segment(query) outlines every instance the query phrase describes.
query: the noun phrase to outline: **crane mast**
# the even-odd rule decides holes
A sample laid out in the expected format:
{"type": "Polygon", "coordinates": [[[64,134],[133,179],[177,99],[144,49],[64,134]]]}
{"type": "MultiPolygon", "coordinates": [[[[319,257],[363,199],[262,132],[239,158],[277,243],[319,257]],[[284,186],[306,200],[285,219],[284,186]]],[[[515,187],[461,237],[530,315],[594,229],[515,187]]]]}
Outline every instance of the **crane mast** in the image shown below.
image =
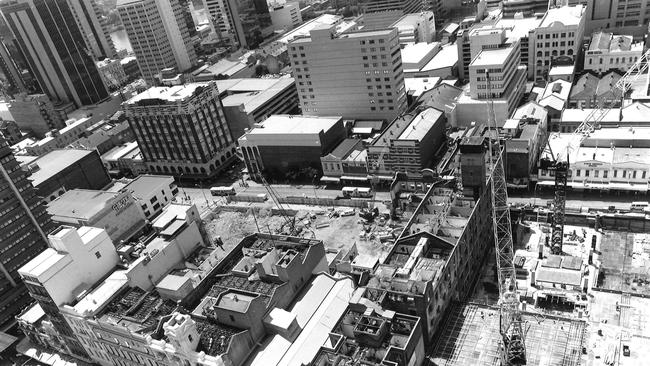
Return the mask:
{"type": "MultiPolygon", "coordinates": [[[[592,110],[572,134],[567,143],[558,154],[554,155],[550,147],[550,138],[547,143],[546,150],[548,158],[541,160],[540,168],[553,172],[555,193],[552,217],[551,250],[553,254],[562,254],[562,250],[565,220],[566,188],[569,176],[569,156],[572,151],[578,148],[583,141],[598,127],[611,108],[610,103],[602,103],[592,110]]],[[[623,108],[622,100],[635,81],[648,70],[648,62],[650,58],[650,49],[641,56],[617,82],[612,89],[616,96],[612,102],[620,100],[623,108]]]]}
{"type": "Polygon", "coordinates": [[[499,294],[500,330],[500,350],[501,366],[526,365],[526,359],[525,338],[519,304],[519,298],[517,293],[516,274],[514,266],[514,254],[512,233],[506,181],[503,159],[503,149],[500,143],[494,110],[491,82],[489,73],[486,73],[488,100],[488,128],[492,135],[488,145],[491,173],[490,185],[491,193],[492,215],[499,294]]]}

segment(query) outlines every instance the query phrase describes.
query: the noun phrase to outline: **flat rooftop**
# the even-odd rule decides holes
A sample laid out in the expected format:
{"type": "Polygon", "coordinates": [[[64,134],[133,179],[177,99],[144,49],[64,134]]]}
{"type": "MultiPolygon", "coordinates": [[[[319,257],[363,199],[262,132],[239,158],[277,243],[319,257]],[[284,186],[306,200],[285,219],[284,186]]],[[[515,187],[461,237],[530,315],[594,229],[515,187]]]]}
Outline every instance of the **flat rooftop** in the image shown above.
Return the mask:
{"type": "Polygon", "coordinates": [[[38,165],[39,169],[32,172],[30,178],[34,186],[38,186],[45,181],[51,178],[73,164],[94,153],[94,150],[68,149],[61,149],[52,151],[31,162],[38,165]]]}
{"type": "Polygon", "coordinates": [[[578,26],[585,11],[585,7],[582,5],[576,5],[574,6],[565,6],[548,9],[539,26],[541,28],[546,28],[554,26],[557,22],[561,26],[578,26]]]}
{"type": "Polygon", "coordinates": [[[137,177],[127,184],[124,188],[132,193],[134,197],[139,198],[148,196],[150,192],[154,189],[156,189],[162,185],[170,185],[170,179],[173,184],[174,178],[170,176],[152,175],[144,174],[137,177]]]}
{"type": "Polygon", "coordinates": [[[125,104],[135,104],[141,101],[150,100],[160,100],[173,103],[182,101],[192,96],[199,89],[208,86],[208,83],[189,83],[185,84],[168,87],[152,87],[126,101],[125,104]]]}
{"type": "MultiPolygon", "coordinates": [[[[442,331],[435,341],[430,357],[434,364],[440,366],[500,366],[499,346],[500,330],[498,309],[488,306],[471,303],[456,303],[450,307],[450,311],[441,327],[442,331]]],[[[524,328],[526,329],[526,341],[527,365],[552,366],[577,366],[581,364],[582,347],[584,342],[584,334],[587,323],[581,320],[576,320],[548,315],[523,313],[524,328]]]]}
{"type": "Polygon", "coordinates": [[[47,248],[37,256],[19,269],[19,273],[20,272],[28,273],[30,276],[37,277],[41,275],[54,266],[60,262],[71,261],[66,254],[62,254],[58,252],[52,248],[47,248]]]}
{"type": "Polygon", "coordinates": [[[242,104],[247,112],[253,112],[263,106],[288,88],[292,87],[295,83],[295,79],[286,77],[271,79],[242,79],[238,84],[233,84],[231,88],[225,89],[219,88],[220,92],[226,91],[231,94],[224,97],[221,100],[224,107],[240,107],[242,104]]]}
{"type": "Polygon", "coordinates": [[[259,127],[255,127],[248,132],[247,135],[287,134],[317,134],[322,131],[326,131],[333,127],[336,123],[340,121],[342,117],[321,117],[313,116],[291,115],[272,115],[262,122],[259,127]]]}
{"type": "Polygon", "coordinates": [[[147,292],[137,287],[132,287],[124,290],[107,305],[97,317],[102,319],[112,324],[121,325],[127,329],[136,332],[152,327],[158,323],[161,317],[171,314],[176,307],[175,301],[161,298],[156,292],[147,292]]]}
{"type": "Polygon", "coordinates": [[[73,218],[86,221],[90,219],[105,208],[108,202],[116,197],[120,193],[95,190],[74,189],[66,192],[47,205],[47,212],[54,216],[73,218]]]}
{"type": "Polygon", "coordinates": [[[485,66],[500,65],[504,65],[508,59],[515,50],[515,47],[504,47],[506,48],[494,49],[485,49],[480,52],[472,61],[469,66],[485,66]]]}
{"type": "Polygon", "coordinates": [[[399,135],[398,140],[414,140],[421,141],[425,136],[433,127],[437,123],[442,120],[439,118],[443,115],[442,111],[432,108],[428,108],[417,115],[411,122],[403,132],[399,135]]]}

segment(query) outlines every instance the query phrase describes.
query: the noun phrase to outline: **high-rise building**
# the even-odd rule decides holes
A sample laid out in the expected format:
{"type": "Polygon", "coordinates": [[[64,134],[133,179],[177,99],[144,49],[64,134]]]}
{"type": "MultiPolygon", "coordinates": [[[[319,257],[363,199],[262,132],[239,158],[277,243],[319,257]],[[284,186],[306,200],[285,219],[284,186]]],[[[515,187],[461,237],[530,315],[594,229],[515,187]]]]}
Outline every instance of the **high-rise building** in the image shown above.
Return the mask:
{"type": "Polygon", "coordinates": [[[632,35],[637,39],[643,38],[648,31],[648,26],[650,23],[650,0],[635,0],[631,1],[623,0],[567,0],[568,5],[576,5],[581,4],[586,6],[585,19],[585,32],[589,34],[600,30],[604,30],[618,34],[628,34],[632,35]]]}
{"type": "Polygon", "coordinates": [[[204,178],[213,176],[229,163],[235,157],[235,143],[225,118],[216,82],[196,83],[167,87],[153,87],[125,102],[123,106],[128,121],[135,134],[145,162],[150,172],[177,175],[182,175],[187,177],[204,178]]]}
{"type": "Polygon", "coordinates": [[[12,154],[11,149],[4,139],[0,138],[0,330],[4,329],[14,321],[14,317],[28,304],[32,301],[18,273],[18,269],[31,260],[47,247],[46,232],[52,229],[52,223],[44,207],[27,177],[26,172],[22,170],[12,154]]]}
{"type": "Polygon", "coordinates": [[[179,0],[118,0],[117,8],[144,78],[151,85],[156,79],[156,75],[166,68],[174,68],[180,72],[187,70],[194,66],[196,62],[196,54],[190,42],[189,32],[183,13],[183,9],[179,0]]]}
{"type": "Polygon", "coordinates": [[[99,9],[96,4],[96,0],[78,0],[69,2],[71,9],[74,14],[88,51],[92,53],[96,60],[102,60],[105,58],[112,58],[116,56],[116,51],[113,43],[110,37],[106,23],[99,17],[99,9]]]}
{"type": "Polygon", "coordinates": [[[333,26],[325,25],[314,28],[308,37],[295,39],[289,43],[288,50],[296,79],[302,111],[306,115],[328,116],[341,115],[345,118],[391,120],[406,109],[406,97],[398,33],[396,28],[371,31],[358,31],[355,22],[346,22],[333,26]]]}
{"type": "Polygon", "coordinates": [[[93,59],[92,53],[85,41],[87,32],[79,27],[82,22],[67,0],[13,0],[0,5],[0,10],[12,32],[29,66],[41,89],[53,99],[74,103],[78,106],[98,103],[109,95],[93,59]]]}
{"type": "Polygon", "coordinates": [[[213,23],[213,27],[222,40],[229,42],[237,46],[252,49],[256,48],[262,42],[265,37],[270,35],[273,31],[271,17],[266,0],[204,0],[213,23]]]}

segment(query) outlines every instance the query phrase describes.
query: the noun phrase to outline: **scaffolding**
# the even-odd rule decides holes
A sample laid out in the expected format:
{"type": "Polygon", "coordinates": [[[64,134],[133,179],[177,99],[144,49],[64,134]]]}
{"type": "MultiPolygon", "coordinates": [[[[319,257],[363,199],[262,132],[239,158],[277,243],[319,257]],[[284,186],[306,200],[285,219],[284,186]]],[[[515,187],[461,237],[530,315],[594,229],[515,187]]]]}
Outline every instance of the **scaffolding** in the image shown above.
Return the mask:
{"type": "MultiPolygon", "coordinates": [[[[472,303],[457,303],[452,306],[434,346],[433,352],[429,357],[436,366],[498,366],[501,361],[500,357],[499,344],[493,340],[500,338],[499,312],[498,308],[472,303]]],[[[527,366],[578,366],[580,362],[586,325],[584,321],[552,316],[528,313],[522,313],[523,324],[526,331],[526,344],[527,366]]]]}

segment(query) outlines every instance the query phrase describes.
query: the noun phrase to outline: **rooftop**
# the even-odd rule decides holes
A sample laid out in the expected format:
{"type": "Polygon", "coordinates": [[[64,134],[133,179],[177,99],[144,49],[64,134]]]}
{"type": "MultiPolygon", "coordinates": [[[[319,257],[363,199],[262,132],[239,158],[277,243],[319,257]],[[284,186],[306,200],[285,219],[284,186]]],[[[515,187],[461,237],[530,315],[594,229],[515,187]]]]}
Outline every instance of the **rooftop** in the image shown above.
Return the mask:
{"type": "Polygon", "coordinates": [[[324,14],[316,18],[308,21],[290,31],[285,34],[279,39],[275,41],[286,44],[298,37],[304,37],[309,36],[311,30],[324,25],[332,25],[337,23],[343,20],[341,16],[330,14],[324,14]]]}
{"type": "Polygon", "coordinates": [[[129,105],[150,100],[158,100],[171,103],[181,102],[202,91],[204,87],[211,85],[208,83],[188,83],[181,85],[177,85],[169,87],[152,87],[126,101],[125,104],[129,105]]]}
{"type": "Polygon", "coordinates": [[[514,113],[512,118],[516,119],[520,119],[531,118],[539,121],[546,120],[548,113],[542,106],[535,102],[529,102],[524,105],[516,109],[514,113]]]}
{"type": "Polygon", "coordinates": [[[539,28],[546,28],[558,26],[578,26],[585,12],[585,7],[582,5],[576,5],[574,6],[565,6],[548,9],[541,22],[539,28]]]}
{"type": "Polygon", "coordinates": [[[256,79],[228,79],[225,81],[233,81],[240,80],[236,83],[232,83],[228,88],[222,88],[218,80],[217,85],[220,92],[228,92],[229,94],[221,99],[222,103],[224,107],[240,107],[242,104],[247,112],[253,112],[277,96],[283,91],[295,85],[295,79],[288,77],[280,78],[256,79]]]}
{"type": "Polygon", "coordinates": [[[173,176],[168,176],[154,175],[144,174],[138,176],[125,186],[124,189],[132,193],[135,198],[139,198],[148,197],[153,190],[156,190],[160,187],[164,185],[168,187],[170,183],[173,184],[174,180],[173,176]]]}
{"type": "Polygon", "coordinates": [[[250,130],[247,134],[252,135],[285,134],[317,134],[328,130],[341,120],[341,117],[321,117],[313,116],[291,115],[271,115],[256,127],[250,130]]]}
{"type": "Polygon", "coordinates": [[[19,272],[25,273],[30,276],[37,277],[43,274],[51,268],[59,263],[67,263],[72,260],[68,257],[66,253],[58,253],[55,249],[51,248],[47,248],[37,256],[19,269],[19,272]]]}
{"type": "Polygon", "coordinates": [[[421,141],[434,125],[440,121],[443,114],[443,112],[434,108],[428,108],[417,115],[400,135],[397,140],[414,140],[421,141]]]}
{"type": "Polygon", "coordinates": [[[420,69],[421,72],[441,69],[449,67],[453,67],[458,61],[458,54],[457,49],[455,44],[444,44],[440,50],[429,62],[420,69]]]}
{"type": "Polygon", "coordinates": [[[475,66],[483,66],[504,65],[508,59],[515,50],[515,47],[504,47],[506,48],[492,49],[486,49],[481,51],[471,62],[470,67],[475,66]]]}
{"type": "Polygon", "coordinates": [[[161,317],[171,314],[177,305],[172,301],[161,298],[156,292],[147,292],[137,287],[132,287],[125,289],[106,306],[97,317],[102,319],[112,324],[121,325],[130,330],[136,332],[141,332],[150,329],[157,324],[161,317]]]}
{"type": "Polygon", "coordinates": [[[32,171],[30,178],[34,186],[36,187],[45,181],[51,178],[65,169],[89,155],[96,153],[92,150],[66,149],[52,151],[40,157],[31,163],[38,165],[39,169],[35,171],[32,171]]]}
{"type": "Polygon", "coordinates": [[[353,152],[360,142],[361,140],[348,138],[342,141],[330,154],[335,157],[341,159],[346,159],[349,154],[353,152]]]}
{"type": "Polygon", "coordinates": [[[91,220],[94,216],[105,208],[109,202],[119,195],[119,193],[96,190],[73,189],[66,192],[47,205],[47,212],[54,216],[73,218],[85,221],[91,220]]]}

